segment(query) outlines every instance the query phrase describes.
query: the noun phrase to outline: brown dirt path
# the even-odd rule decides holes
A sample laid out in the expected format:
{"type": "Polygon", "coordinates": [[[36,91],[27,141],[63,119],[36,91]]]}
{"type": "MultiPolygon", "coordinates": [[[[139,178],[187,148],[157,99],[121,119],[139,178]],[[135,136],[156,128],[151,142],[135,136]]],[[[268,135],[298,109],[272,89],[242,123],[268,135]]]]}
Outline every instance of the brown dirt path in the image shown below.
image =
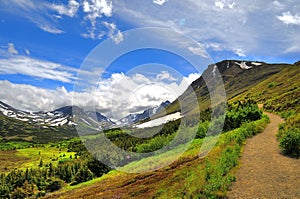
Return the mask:
{"type": "Polygon", "coordinates": [[[241,157],[241,164],[236,173],[236,181],[232,187],[232,191],[228,192],[228,197],[231,198],[273,198],[300,198],[300,159],[292,159],[281,154],[276,137],[278,130],[278,125],[284,122],[284,120],[278,116],[270,113],[266,113],[270,118],[270,123],[263,132],[248,140],[241,157]]]}

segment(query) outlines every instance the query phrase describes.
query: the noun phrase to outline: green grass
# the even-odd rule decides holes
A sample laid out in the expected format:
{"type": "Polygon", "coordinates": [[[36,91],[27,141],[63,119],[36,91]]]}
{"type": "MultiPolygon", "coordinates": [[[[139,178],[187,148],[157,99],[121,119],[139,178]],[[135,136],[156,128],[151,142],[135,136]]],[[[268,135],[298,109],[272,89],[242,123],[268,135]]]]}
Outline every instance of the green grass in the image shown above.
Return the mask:
{"type": "Polygon", "coordinates": [[[25,148],[31,147],[33,144],[29,142],[23,142],[25,141],[21,142],[13,141],[8,142],[0,141],[0,150],[11,150],[25,148]]]}
{"type": "Polygon", "coordinates": [[[242,94],[229,100],[230,102],[247,99],[253,99],[259,103],[264,104],[264,109],[268,111],[274,112],[280,114],[286,118],[289,116],[300,112],[300,66],[289,66],[280,72],[263,81],[242,94]]]}
{"type": "Polygon", "coordinates": [[[53,166],[57,165],[59,161],[66,161],[70,159],[70,156],[75,157],[75,153],[73,152],[67,152],[67,148],[61,148],[57,146],[53,146],[49,144],[43,147],[39,147],[19,149],[11,151],[0,151],[0,159],[2,163],[1,165],[0,163],[0,171],[7,172],[8,172],[14,169],[39,168],[38,167],[39,163],[42,158],[43,164],[44,166],[49,165],[47,164],[52,163],[53,166]]]}
{"type": "Polygon", "coordinates": [[[248,99],[252,99],[264,105],[264,109],[267,111],[272,112],[279,114],[286,120],[286,124],[283,124],[280,130],[278,135],[278,139],[280,143],[280,146],[284,154],[294,157],[299,158],[300,156],[300,149],[299,145],[300,133],[300,86],[300,69],[299,65],[295,65],[287,67],[279,73],[272,76],[249,90],[241,95],[233,98],[229,101],[243,100],[248,99]]]}
{"type": "MultiPolygon", "coordinates": [[[[187,151],[180,156],[174,163],[157,171],[138,174],[130,174],[119,171],[112,171],[99,178],[93,180],[73,187],[66,187],[60,191],[53,194],[52,197],[58,197],[67,198],[71,195],[78,198],[85,196],[93,196],[104,191],[107,198],[114,197],[117,192],[124,194],[119,197],[127,197],[131,196],[141,197],[176,198],[215,198],[226,197],[226,193],[231,183],[235,179],[233,173],[234,169],[238,166],[238,158],[240,157],[241,149],[247,138],[263,131],[269,120],[265,115],[261,120],[245,124],[240,128],[220,135],[217,144],[209,154],[204,158],[199,158],[199,151],[204,139],[195,139],[191,144],[187,151]]],[[[151,158],[146,158],[132,163],[124,167],[133,170],[138,167],[146,167],[155,161],[163,163],[169,160],[172,156],[177,154],[178,148],[151,158]]]]}

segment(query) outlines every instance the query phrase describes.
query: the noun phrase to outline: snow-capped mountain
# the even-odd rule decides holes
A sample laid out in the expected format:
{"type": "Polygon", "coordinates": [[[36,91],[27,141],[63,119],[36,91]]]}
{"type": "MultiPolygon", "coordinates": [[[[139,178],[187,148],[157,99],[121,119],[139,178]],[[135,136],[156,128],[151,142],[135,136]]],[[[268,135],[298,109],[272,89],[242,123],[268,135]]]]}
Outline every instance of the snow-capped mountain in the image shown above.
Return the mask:
{"type": "Polygon", "coordinates": [[[97,127],[106,128],[114,124],[111,120],[107,118],[100,113],[99,112],[85,111],[81,108],[74,106],[67,106],[57,109],[53,111],[45,112],[42,111],[38,112],[31,112],[19,110],[12,107],[0,101],[0,113],[8,117],[27,122],[33,124],[49,126],[77,125],[77,123],[82,122],[86,123],[89,126],[97,127]],[[76,115],[80,115],[80,117],[76,117],[74,113],[76,113],[76,115]]]}
{"type": "Polygon", "coordinates": [[[132,114],[129,115],[125,117],[120,120],[121,125],[128,125],[132,124],[148,119],[152,116],[158,113],[162,110],[171,103],[169,102],[171,101],[166,101],[155,107],[144,110],[142,113],[132,114]]]}

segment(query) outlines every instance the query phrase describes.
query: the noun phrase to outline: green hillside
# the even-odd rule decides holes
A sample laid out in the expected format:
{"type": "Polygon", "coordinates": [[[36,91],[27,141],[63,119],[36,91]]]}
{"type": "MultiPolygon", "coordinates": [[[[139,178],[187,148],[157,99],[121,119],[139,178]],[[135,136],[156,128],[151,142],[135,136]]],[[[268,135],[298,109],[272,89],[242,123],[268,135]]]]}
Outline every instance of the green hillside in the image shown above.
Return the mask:
{"type": "MultiPolygon", "coordinates": [[[[203,110],[210,107],[210,97],[206,83],[203,77],[204,75],[206,80],[211,81],[214,79],[213,72],[216,65],[223,80],[227,99],[230,99],[244,92],[253,87],[262,81],[268,78],[284,69],[293,66],[288,64],[275,64],[259,63],[262,65],[255,65],[250,69],[241,69],[236,63],[241,61],[230,60],[226,60],[212,65],[211,65],[206,69],[201,77],[192,83],[190,87],[175,101],[167,107],[167,112],[172,113],[180,111],[180,102],[184,104],[190,104],[189,110],[195,109],[194,104],[189,103],[194,95],[190,94],[194,91],[198,99],[199,109],[203,110]]],[[[248,61],[244,61],[247,63],[253,63],[248,61]]]]}
{"type": "Polygon", "coordinates": [[[1,149],[1,142],[4,143],[10,141],[25,141],[37,144],[38,143],[46,143],[54,141],[57,141],[65,139],[69,139],[78,136],[75,127],[67,126],[60,126],[56,127],[43,125],[31,124],[27,122],[14,119],[15,118],[10,118],[0,114],[0,137],[1,135],[0,147],[1,149]]]}
{"type": "MultiPolygon", "coordinates": [[[[197,124],[187,119],[185,120],[183,130],[187,136],[196,129],[197,133],[195,138],[186,152],[170,165],[155,171],[137,174],[130,174],[114,170],[96,161],[88,151],[79,139],[60,142],[64,144],[55,144],[44,150],[53,151],[58,158],[54,160],[47,156],[47,165],[31,169],[30,177],[23,172],[14,170],[8,175],[0,175],[0,193],[22,195],[27,197],[44,196],[48,198],[98,198],[226,198],[228,190],[235,179],[234,172],[238,166],[243,147],[247,139],[263,131],[269,121],[259,108],[257,104],[264,104],[264,110],[281,114],[287,120],[286,124],[282,125],[278,137],[283,153],[297,158],[300,152],[300,136],[299,93],[300,89],[299,78],[299,64],[290,65],[286,64],[273,64],[259,63],[247,70],[243,69],[234,61],[224,61],[216,64],[224,81],[228,102],[223,131],[214,147],[206,157],[199,157],[199,152],[204,140],[205,135],[209,126],[213,128],[218,126],[219,117],[211,122],[210,115],[210,97],[205,83],[202,77],[195,81],[185,93],[180,97],[179,101],[189,102],[191,98],[191,89],[195,90],[202,112],[200,119],[201,123],[197,124]],[[69,157],[64,161],[59,161],[59,153],[71,154],[74,158],[69,157]],[[18,180],[18,184],[14,183],[14,178],[18,180]],[[58,191],[51,194],[48,192],[58,191]]],[[[115,129],[104,131],[103,134],[86,136],[84,142],[92,142],[95,149],[99,149],[95,155],[106,158],[112,162],[120,160],[118,166],[133,170],[139,167],[154,168],[158,164],[166,162],[171,158],[176,156],[176,152],[185,144],[185,140],[174,140],[179,143],[175,148],[159,154],[154,151],[167,145],[177,135],[180,119],[169,123],[162,127],[157,135],[150,138],[140,138],[132,136],[141,132],[139,129],[115,129]],[[152,157],[146,157],[140,160],[133,155],[130,162],[124,154],[117,154],[109,148],[104,149],[98,146],[107,146],[99,138],[104,135],[116,145],[125,150],[133,152],[154,152],[152,157]]],[[[12,140],[32,142],[47,142],[75,136],[74,132],[64,127],[43,128],[5,117],[0,115],[2,143],[8,144],[12,140]]],[[[35,157],[32,164],[36,166],[41,157],[37,150],[44,154],[43,147],[39,146],[35,149],[32,145],[25,146],[25,150],[11,150],[6,152],[13,154],[24,153],[29,154],[34,153],[35,157]]],[[[30,167],[29,156],[22,159],[14,159],[23,165],[16,167],[24,171],[26,165],[30,167]]],[[[166,108],[169,113],[180,111],[178,100],[166,108]]],[[[212,78],[214,65],[210,65],[204,74],[212,78]]],[[[152,134],[155,128],[142,129],[147,134],[152,134]]],[[[194,104],[188,104],[189,111],[194,112],[194,104]]],[[[208,138],[208,141],[216,138],[212,136],[208,138]]]]}

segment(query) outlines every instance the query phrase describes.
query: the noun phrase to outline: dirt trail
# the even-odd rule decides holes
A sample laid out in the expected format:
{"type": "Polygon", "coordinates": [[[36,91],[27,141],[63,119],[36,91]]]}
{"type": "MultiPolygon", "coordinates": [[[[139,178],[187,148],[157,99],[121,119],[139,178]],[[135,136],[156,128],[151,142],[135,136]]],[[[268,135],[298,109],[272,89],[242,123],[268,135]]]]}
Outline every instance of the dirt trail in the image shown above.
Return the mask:
{"type": "Polygon", "coordinates": [[[270,123],[263,132],[248,140],[241,157],[241,165],[236,174],[236,182],[233,183],[232,190],[228,194],[229,199],[230,198],[300,198],[300,159],[292,159],[281,154],[276,137],[278,130],[278,125],[285,121],[278,116],[270,113],[266,113],[270,118],[270,123]]]}

